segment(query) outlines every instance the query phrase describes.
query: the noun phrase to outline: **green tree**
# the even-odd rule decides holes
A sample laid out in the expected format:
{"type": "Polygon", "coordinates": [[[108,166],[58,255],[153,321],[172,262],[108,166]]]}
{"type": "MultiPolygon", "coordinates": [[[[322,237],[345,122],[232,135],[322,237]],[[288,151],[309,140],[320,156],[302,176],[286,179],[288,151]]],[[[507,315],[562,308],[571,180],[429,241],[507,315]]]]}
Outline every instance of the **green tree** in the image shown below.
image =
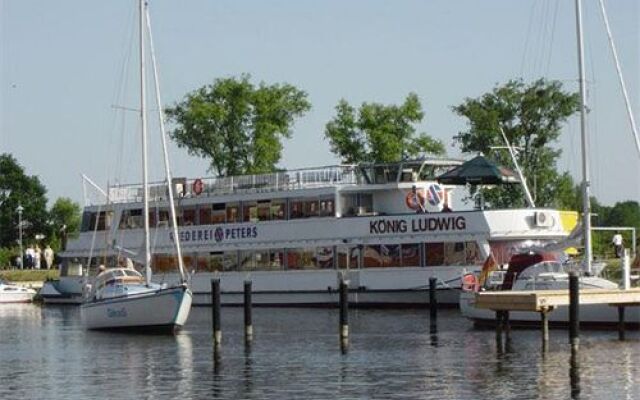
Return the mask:
{"type": "Polygon", "coordinates": [[[46,208],[46,190],[37,176],[26,176],[24,169],[11,154],[0,154],[0,228],[0,247],[11,247],[15,246],[19,236],[18,221],[19,217],[17,209],[20,204],[23,208],[22,216],[23,228],[23,243],[25,244],[34,239],[36,234],[49,234],[48,216],[46,208]]]}
{"type": "MultiPolygon", "coordinates": [[[[501,133],[502,128],[512,146],[520,149],[517,159],[526,178],[537,206],[552,206],[558,204],[558,196],[567,197],[571,183],[567,174],[562,175],[557,172],[556,163],[561,151],[550,146],[559,138],[562,124],[579,109],[579,99],[577,94],[564,91],[560,82],[541,79],[528,85],[521,80],[512,80],[475,99],[467,98],[462,104],[453,107],[453,111],[468,120],[468,130],[459,133],[456,139],[463,152],[480,152],[500,165],[511,166],[512,162],[509,155],[506,151],[493,152],[492,147],[505,145],[501,133]]],[[[484,191],[486,200],[498,207],[520,206],[524,204],[524,197],[521,191],[506,187],[499,187],[484,191]]]]}
{"type": "Polygon", "coordinates": [[[291,128],[296,117],[302,116],[311,107],[306,93],[288,84],[267,85],[262,83],[255,87],[251,82],[249,75],[243,75],[239,78],[230,78],[218,79],[211,85],[202,87],[186,95],[183,101],[166,110],[167,116],[176,126],[171,135],[179,147],[186,148],[190,154],[205,158],[210,161],[210,169],[219,176],[245,174],[264,173],[273,171],[281,157],[282,147],[281,139],[291,137],[291,128]]]}
{"type": "Polygon", "coordinates": [[[81,217],[81,208],[79,204],[68,198],[63,197],[57,199],[49,212],[50,222],[52,230],[52,240],[49,241],[55,251],[59,251],[63,246],[62,239],[77,237],[80,229],[81,217]]]}
{"type": "Polygon", "coordinates": [[[416,94],[410,93],[402,105],[386,105],[375,103],[365,103],[357,110],[344,99],[340,101],[336,107],[336,116],[325,125],[325,137],[329,140],[332,152],[338,156],[343,163],[380,162],[395,162],[425,154],[443,155],[445,151],[443,144],[424,133],[417,134],[415,125],[421,122],[424,116],[419,98],[416,94]]]}

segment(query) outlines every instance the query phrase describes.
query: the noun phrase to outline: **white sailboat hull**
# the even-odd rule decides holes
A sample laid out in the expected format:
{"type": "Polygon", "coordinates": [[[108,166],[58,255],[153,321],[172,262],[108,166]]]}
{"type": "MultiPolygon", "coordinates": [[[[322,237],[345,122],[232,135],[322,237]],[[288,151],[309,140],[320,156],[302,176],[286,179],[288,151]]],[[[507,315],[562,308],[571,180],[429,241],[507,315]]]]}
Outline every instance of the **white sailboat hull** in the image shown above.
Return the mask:
{"type": "Polygon", "coordinates": [[[158,331],[167,331],[171,332],[182,327],[188,318],[192,300],[191,290],[183,286],[152,291],[145,293],[99,300],[85,303],[81,305],[81,315],[83,323],[87,329],[131,330],[158,331]]]}
{"type": "MultiPolygon", "coordinates": [[[[586,304],[579,307],[579,316],[581,325],[593,327],[612,327],[618,325],[618,316],[617,307],[613,307],[606,304],[586,304]]],[[[461,292],[460,297],[460,308],[462,315],[478,324],[491,324],[495,323],[496,316],[494,311],[475,307],[475,293],[471,292],[461,292]]],[[[535,312],[525,312],[513,311],[509,313],[509,320],[511,324],[518,325],[529,325],[534,326],[541,323],[541,317],[539,313],[535,312]]],[[[547,314],[550,325],[554,326],[568,326],[569,316],[569,306],[561,306],[547,314]]],[[[625,307],[625,324],[631,327],[640,327],[640,307],[625,307]]]]}

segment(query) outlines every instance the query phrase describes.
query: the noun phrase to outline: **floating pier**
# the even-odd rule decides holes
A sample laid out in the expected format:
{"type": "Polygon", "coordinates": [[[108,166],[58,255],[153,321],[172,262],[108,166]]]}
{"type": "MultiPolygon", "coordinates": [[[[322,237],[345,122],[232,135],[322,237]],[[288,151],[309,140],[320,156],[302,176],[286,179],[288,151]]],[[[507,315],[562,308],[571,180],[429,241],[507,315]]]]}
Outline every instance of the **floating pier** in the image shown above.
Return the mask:
{"type": "Polygon", "coordinates": [[[622,341],[625,336],[624,331],[625,327],[624,312],[626,307],[640,306],[640,288],[626,289],[577,289],[577,285],[570,285],[570,290],[492,291],[478,292],[475,298],[475,308],[488,309],[496,312],[497,332],[501,332],[504,325],[509,325],[508,313],[512,311],[539,312],[541,317],[543,345],[548,342],[548,314],[560,306],[570,306],[569,318],[570,338],[572,346],[577,346],[579,330],[579,305],[604,304],[618,308],[618,325],[619,337],[622,341]]]}

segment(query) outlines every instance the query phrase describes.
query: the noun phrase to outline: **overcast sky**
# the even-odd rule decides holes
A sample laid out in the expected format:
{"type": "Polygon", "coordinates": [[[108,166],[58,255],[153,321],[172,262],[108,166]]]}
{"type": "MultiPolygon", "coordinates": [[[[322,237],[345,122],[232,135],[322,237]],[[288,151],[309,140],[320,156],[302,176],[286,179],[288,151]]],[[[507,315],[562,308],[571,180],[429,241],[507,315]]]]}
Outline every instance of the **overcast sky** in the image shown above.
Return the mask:
{"type": "MultiPolygon", "coordinates": [[[[400,103],[409,92],[417,92],[427,113],[420,129],[444,141],[451,156],[470,158],[451,146],[453,136],[465,127],[465,121],[451,113],[451,106],[459,104],[467,97],[476,97],[513,78],[523,77],[527,82],[542,77],[561,80],[568,90],[577,90],[576,38],[574,1],[566,0],[317,1],[151,0],[150,6],[164,105],[176,103],[188,92],[219,78],[251,73],[254,82],[289,83],[307,92],[314,109],[296,122],[292,139],[286,142],[281,166],[289,169],[336,164],[323,137],[325,123],[334,116],[334,107],[342,97],[356,106],[364,102],[400,103]]],[[[81,172],[105,187],[107,181],[139,182],[139,153],[134,114],[114,107],[136,107],[135,0],[0,0],[0,152],[11,152],[30,174],[39,175],[52,199],[65,195],[82,203],[81,172]]],[[[602,203],[610,205],[620,200],[640,200],[640,157],[636,152],[597,0],[584,0],[584,19],[589,105],[589,125],[592,191],[602,203]]],[[[638,0],[607,1],[609,17],[636,116],[640,120],[640,12],[638,0]]],[[[557,145],[563,152],[558,169],[569,170],[577,181],[581,179],[579,122],[576,117],[567,124],[557,145]]],[[[195,178],[207,175],[208,163],[172,146],[173,175],[195,178]]]]}

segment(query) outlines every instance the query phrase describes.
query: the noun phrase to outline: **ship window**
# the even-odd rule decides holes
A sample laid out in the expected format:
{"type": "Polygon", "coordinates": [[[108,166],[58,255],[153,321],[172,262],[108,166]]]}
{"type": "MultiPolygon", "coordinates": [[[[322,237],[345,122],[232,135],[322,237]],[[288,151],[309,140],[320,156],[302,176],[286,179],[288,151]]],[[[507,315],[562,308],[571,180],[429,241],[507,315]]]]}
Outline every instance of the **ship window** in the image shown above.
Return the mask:
{"type": "Polygon", "coordinates": [[[304,211],[305,217],[315,217],[319,215],[319,200],[316,198],[305,201],[304,207],[304,211]]]}
{"type": "Polygon", "coordinates": [[[335,209],[334,206],[334,201],[333,197],[329,197],[327,198],[320,198],[320,208],[319,215],[323,217],[330,217],[334,216],[335,209]]]}
{"type": "Polygon", "coordinates": [[[254,201],[250,202],[244,202],[243,205],[243,221],[246,222],[257,222],[258,220],[258,212],[257,203],[254,201]]]}
{"type": "Polygon", "coordinates": [[[119,226],[120,229],[138,229],[143,227],[142,209],[132,209],[128,210],[123,210],[121,220],[119,226]]]}
{"type": "Polygon", "coordinates": [[[217,209],[215,203],[213,209],[211,213],[210,223],[213,224],[224,224],[226,221],[226,210],[224,207],[221,209],[217,209]]]}
{"type": "Polygon", "coordinates": [[[402,267],[413,267],[420,266],[420,245],[416,243],[411,243],[409,244],[402,244],[401,247],[402,267]]]}
{"type": "Polygon", "coordinates": [[[338,255],[337,253],[338,263],[338,268],[343,269],[357,269],[359,264],[359,258],[358,256],[359,252],[359,248],[356,246],[339,246],[337,249],[338,255]]]}
{"type": "Polygon", "coordinates": [[[260,270],[279,270],[283,269],[284,263],[284,251],[281,249],[271,249],[269,250],[257,251],[255,256],[257,265],[260,270]]]}
{"type": "Polygon", "coordinates": [[[363,268],[374,268],[382,266],[382,257],[380,253],[380,246],[376,245],[367,245],[363,247],[363,268]]]}
{"type": "MultiPolygon", "coordinates": [[[[176,256],[172,254],[155,254],[152,259],[152,263],[153,269],[155,273],[174,273],[177,269],[178,262],[176,256]]],[[[188,269],[193,267],[194,257],[187,255],[183,255],[183,262],[186,268],[188,269]]]]}
{"type": "Polygon", "coordinates": [[[232,223],[239,222],[240,220],[240,209],[238,204],[236,203],[227,203],[226,206],[226,222],[228,223],[232,223]]]}
{"type": "Polygon", "coordinates": [[[395,244],[391,245],[381,245],[380,250],[382,261],[382,267],[397,267],[402,265],[401,256],[400,245],[395,244]]]}
{"type": "Polygon", "coordinates": [[[289,218],[292,219],[304,218],[304,203],[302,199],[291,199],[290,202],[290,207],[289,218]]]}
{"type": "Polygon", "coordinates": [[[228,252],[215,252],[205,253],[198,256],[198,260],[197,271],[202,272],[227,271],[233,271],[237,270],[237,251],[230,251],[228,252]]]}
{"type": "Polygon", "coordinates": [[[158,226],[169,226],[169,223],[170,215],[168,210],[159,210],[158,213],[158,226]]]}
{"type": "Polygon", "coordinates": [[[257,213],[258,221],[267,221],[271,219],[270,203],[268,202],[258,202],[257,207],[257,213]]]}
{"type": "Polygon", "coordinates": [[[444,265],[444,243],[439,242],[437,243],[426,243],[425,246],[426,261],[425,264],[427,266],[440,266],[444,265]]]}
{"type": "Polygon", "coordinates": [[[178,217],[178,225],[181,226],[190,226],[195,225],[196,212],[195,208],[186,208],[181,210],[181,216],[178,217]]]}
{"type": "Polygon", "coordinates": [[[316,268],[315,248],[312,247],[308,248],[295,248],[287,250],[287,263],[288,269],[312,269],[316,268]]]}
{"type": "Polygon", "coordinates": [[[334,258],[333,255],[333,247],[318,247],[316,251],[316,256],[318,267],[322,269],[333,269],[334,258]]]}
{"type": "Polygon", "coordinates": [[[202,225],[208,225],[212,224],[212,210],[210,206],[206,205],[201,205],[199,211],[199,224],[202,225]]]}
{"type": "Polygon", "coordinates": [[[240,270],[246,271],[247,270],[255,270],[256,268],[256,264],[255,255],[253,251],[240,251],[239,254],[239,262],[240,270]]]}
{"type": "Polygon", "coordinates": [[[149,211],[149,226],[152,227],[156,226],[156,209],[154,209],[149,211]]]}
{"type": "Polygon", "coordinates": [[[282,200],[274,200],[271,202],[270,209],[270,218],[273,220],[284,220],[286,213],[285,215],[286,203],[282,200]]]}

